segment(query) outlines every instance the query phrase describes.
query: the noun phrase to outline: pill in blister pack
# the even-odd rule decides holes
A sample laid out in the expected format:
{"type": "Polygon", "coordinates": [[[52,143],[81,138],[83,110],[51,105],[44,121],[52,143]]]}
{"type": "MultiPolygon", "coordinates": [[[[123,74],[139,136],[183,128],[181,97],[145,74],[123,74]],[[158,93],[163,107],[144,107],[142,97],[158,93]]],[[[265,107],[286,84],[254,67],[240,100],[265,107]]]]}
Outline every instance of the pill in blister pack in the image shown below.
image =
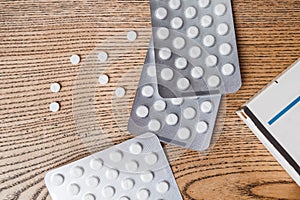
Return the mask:
{"type": "Polygon", "coordinates": [[[102,199],[117,200],[133,200],[162,199],[183,200],[168,162],[160,143],[156,136],[150,132],[140,136],[122,143],[100,152],[87,157],[75,162],[51,171],[45,176],[45,182],[48,189],[53,200],[98,200],[102,199]]]}
{"type": "Polygon", "coordinates": [[[166,98],[193,96],[216,93],[220,94],[236,92],[241,86],[241,80],[237,47],[232,10],[231,0],[150,0],[155,54],[155,60],[157,72],[157,77],[158,89],[161,96],[166,98]],[[171,71],[167,77],[165,74],[166,70],[171,71]]]}
{"type": "MultiPolygon", "coordinates": [[[[140,80],[128,125],[128,129],[132,134],[139,135],[148,132],[156,133],[161,141],[173,144],[175,145],[200,151],[206,150],[210,145],[211,140],[218,112],[219,105],[221,99],[221,95],[215,95],[190,98],[191,97],[182,98],[164,99],[158,94],[156,78],[156,68],[154,62],[154,48],[149,48],[144,67],[143,68],[140,80]]],[[[169,76],[167,72],[165,76],[169,76]]]]}

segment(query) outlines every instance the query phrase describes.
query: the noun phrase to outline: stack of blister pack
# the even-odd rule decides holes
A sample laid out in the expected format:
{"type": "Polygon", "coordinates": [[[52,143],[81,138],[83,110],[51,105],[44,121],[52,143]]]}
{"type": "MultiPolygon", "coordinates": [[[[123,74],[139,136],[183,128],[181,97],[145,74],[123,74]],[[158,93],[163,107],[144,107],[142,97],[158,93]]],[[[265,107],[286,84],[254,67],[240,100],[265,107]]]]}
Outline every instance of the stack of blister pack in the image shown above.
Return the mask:
{"type": "Polygon", "coordinates": [[[53,200],[98,200],[102,199],[117,200],[147,200],[161,199],[172,200],[183,200],[179,190],[160,141],[199,151],[203,151],[210,147],[222,95],[236,91],[241,85],[241,81],[231,3],[231,0],[150,0],[153,34],[142,72],[128,125],[128,130],[137,137],[75,162],[48,172],[45,178],[46,185],[53,200]]]}
{"type": "Polygon", "coordinates": [[[223,94],[235,92],[241,87],[241,80],[232,9],[231,0],[151,0],[152,34],[152,39],[141,76],[129,122],[128,129],[132,134],[139,135],[146,132],[153,132],[164,142],[200,151],[206,150],[210,146],[218,113],[221,98],[223,94]]]}

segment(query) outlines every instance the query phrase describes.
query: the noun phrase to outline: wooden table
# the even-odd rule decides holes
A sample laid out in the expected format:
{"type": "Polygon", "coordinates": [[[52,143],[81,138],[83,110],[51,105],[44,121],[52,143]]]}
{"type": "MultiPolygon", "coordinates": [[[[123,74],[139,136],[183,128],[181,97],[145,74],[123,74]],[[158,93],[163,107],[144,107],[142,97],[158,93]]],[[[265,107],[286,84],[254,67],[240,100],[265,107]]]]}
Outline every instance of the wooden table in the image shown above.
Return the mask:
{"type": "MultiPolygon", "coordinates": [[[[133,137],[125,130],[130,109],[150,38],[150,27],[149,0],[111,0],[49,1],[1,1],[0,10],[0,199],[51,199],[48,193],[43,180],[45,173],[54,168],[64,165],[121,142],[133,137]],[[109,52],[110,59],[109,66],[100,65],[92,57],[100,48],[109,52]],[[96,78],[102,70],[110,75],[111,80],[107,87],[98,85],[96,78]],[[122,101],[112,98],[116,86],[124,86],[128,92],[122,101]],[[130,30],[136,30],[139,35],[138,40],[128,45],[125,34],[130,30]],[[59,82],[62,86],[62,91],[56,94],[50,92],[49,87],[52,82],[59,82]],[[79,54],[82,58],[80,65],[71,65],[69,58],[74,53],[79,54]],[[61,110],[56,113],[49,112],[49,104],[54,101],[60,102],[61,110]],[[101,132],[96,132],[98,127],[102,127],[101,132]],[[96,110],[90,111],[91,105],[96,110]]],[[[168,145],[164,146],[184,199],[300,199],[300,189],[235,113],[238,108],[299,57],[300,53],[300,1],[296,0],[281,1],[277,0],[233,0],[235,18],[243,82],[243,86],[238,93],[225,96],[226,116],[223,120],[222,132],[215,146],[206,155],[168,145]]]]}

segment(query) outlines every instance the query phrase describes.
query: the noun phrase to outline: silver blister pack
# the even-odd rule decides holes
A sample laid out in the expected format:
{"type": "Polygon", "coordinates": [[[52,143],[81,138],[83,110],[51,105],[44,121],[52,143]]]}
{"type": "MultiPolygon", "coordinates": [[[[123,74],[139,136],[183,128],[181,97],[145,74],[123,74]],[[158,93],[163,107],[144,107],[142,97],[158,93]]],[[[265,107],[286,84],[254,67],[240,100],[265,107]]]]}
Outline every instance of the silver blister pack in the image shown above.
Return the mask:
{"type": "Polygon", "coordinates": [[[59,168],[48,172],[45,177],[45,183],[53,200],[132,200],[163,199],[182,200],[182,198],[169,164],[159,141],[154,134],[148,133],[117,145],[105,150],[59,168]]]}
{"type": "Polygon", "coordinates": [[[155,59],[157,71],[157,80],[159,93],[162,97],[167,98],[205,95],[206,94],[219,94],[232,93],[238,90],[241,86],[241,79],[237,47],[231,2],[231,0],[150,0],[155,54],[155,59]]]}
{"type": "Polygon", "coordinates": [[[148,132],[152,132],[156,134],[161,141],[183,147],[200,151],[206,150],[210,145],[221,99],[221,95],[202,96],[198,97],[173,98],[165,99],[160,96],[157,89],[156,74],[156,69],[154,61],[154,48],[149,48],[141,75],[140,81],[132,108],[128,126],[129,132],[133,134],[138,135],[148,132]]]}

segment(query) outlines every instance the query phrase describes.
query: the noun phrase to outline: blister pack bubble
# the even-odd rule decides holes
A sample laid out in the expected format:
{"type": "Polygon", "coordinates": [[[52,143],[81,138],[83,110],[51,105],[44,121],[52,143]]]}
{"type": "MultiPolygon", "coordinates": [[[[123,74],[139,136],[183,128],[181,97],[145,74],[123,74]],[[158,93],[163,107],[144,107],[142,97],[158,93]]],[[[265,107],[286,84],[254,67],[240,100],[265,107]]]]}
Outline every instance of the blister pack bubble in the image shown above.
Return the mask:
{"type": "Polygon", "coordinates": [[[156,64],[158,89],[161,96],[165,98],[192,96],[196,96],[206,94],[219,94],[232,93],[238,90],[241,86],[241,79],[238,54],[232,9],[231,0],[150,0],[154,43],[155,53],[155,60],[156,64]],[[165,76],[165,69],[174,71],[169,76],[165,76]]]}
{"type": "Polygon", "coordinates": [[[131,134],[139,135],[148,132],[152,132],[156,134],[162,142],[164,142],[199,151],[205,151],[210,145],[215,125],[221,98],[221,95],[202,96],[198,97],[173,98],[165,99],[160,96],[157,89],[156,74],[156,69],[154,59],[154,49],[150,47],[148,51],[135,98],[132,108],[130,118],[128,124],[128,129],[131,134]]]}
{"type": "Polygon", "coordinates": [[[117,145],[105,150],[59,168],[48,172],[45,177],[45,183],[53,200],[101,200],[105,199],[110,200],[131,200],[162,199],[183,200],[168,162],[160,143],[156,136],[150,133],[145,134],[117,145]]]}

